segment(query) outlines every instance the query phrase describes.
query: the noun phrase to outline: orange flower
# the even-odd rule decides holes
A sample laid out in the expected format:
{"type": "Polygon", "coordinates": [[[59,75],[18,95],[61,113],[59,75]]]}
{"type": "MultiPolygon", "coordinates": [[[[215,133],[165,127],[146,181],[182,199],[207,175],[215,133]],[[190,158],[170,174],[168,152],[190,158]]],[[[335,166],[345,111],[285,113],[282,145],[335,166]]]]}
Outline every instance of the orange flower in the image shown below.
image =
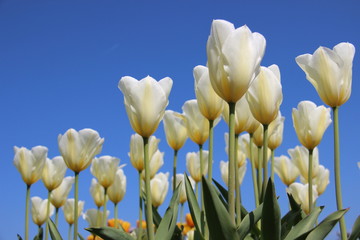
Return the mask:
{"type": "MultiPolygon", "coordinates": [[[[119,224],[120,225],[121,225],[125,232],[129,232],[130,230],[131,224],[129,222],[121,220],[122,219],[117,219],[119,224]]],[[[115,219],[109,219],[107,225],[110,227],[115,227],[115,219]]]]}
{"type": "Polygon", "coordinates": [[[194,226],[194,222],[193,221],[190,213],[186,214],[186,221],[187,225],[191,227],[192,229],[194,226]]]}
{"type": "MultiPolygon", "coordinates": [[[[146,221],[142,220],[142,229],[146,229],[146,221]]],[[[136,225],[138,229],[139,227],[139,220],[137,220],[136,225]]]]}
{"type": "Polygon", "coordinates": [[[93,237],[95,236],[93,235],[89,235],[87,238],[87,240],[104,240],[98,236],[93,237]]]}

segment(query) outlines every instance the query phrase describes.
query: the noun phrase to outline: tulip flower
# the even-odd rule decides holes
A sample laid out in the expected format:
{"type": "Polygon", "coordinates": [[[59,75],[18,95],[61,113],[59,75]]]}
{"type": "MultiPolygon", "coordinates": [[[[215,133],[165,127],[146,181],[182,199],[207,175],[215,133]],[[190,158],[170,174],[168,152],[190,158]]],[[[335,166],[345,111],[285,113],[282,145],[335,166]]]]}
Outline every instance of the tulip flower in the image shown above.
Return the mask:
{"type": "Polygon", "coordinates": [[[328,169],[326,169],[323,165],[319,165],[318,173],[317,174],[314,179],[314,184],[316,187],[317,192],[319,196],[323,194],[327,187],[329,183],[330,183],[329,178],[330,173],[328,169]]]}
{"type": "MultiPolygon", "coordinates": [[[[63,206],[63,210],[64,216],[66,221],[69,225],[68,239],[72,238],[71,237],[71,228],[74,222],[74,212],[75,200],[73,199],[67,199],[65,205],[63,206]]],[[[78,211],[78,215],[76,216],[80,216],[82,212],[84,205],[85,202],[83,201],[78,201],[78,205],[77,209],[78,211]]]]}
{"type": "Polygon", "coordinates": [[[164,116],[163,120],[164,126],[164,130],[166,135],[166,139],[169,146],[173,149],[177,151],[183,146],[188,136],[184,118],[180,113],[175,112],[171,110],[166,110],[164,116]]]}
{"type": "Polygon", "coordinates": [[[70,176],[63,178],[63,179],[59,187],[58,187],[52,191],[51,190],[50,199],[51,204],[55,207],[55,225],[58,226],[58,216],[59,208],[63,206],[65,203],[72,186],[75,180],[75,177],[70,176]]]}
{"type": "Polygon", "coordinates": [[[98,182],[95,178],[92,178],[90,189],[90,192],[96,206],[99,208],[104,205],[105,201],[104,194],[104,187],[99,183],[98,182]]]}
{"type": "Polygon", "coordinates": [[[298,109],[293,108],[292,114],[294,127],[297,134],[299,140],[303,146],[310,150],[314,149],[320,142],[325,131],[331,122],[330,109],[323,106],[317,107],[313,102],[309,101],[303,101],[298,104],[298,109]]]}
{"type": "Polygon", "coordinates": [[[127,181],[126,177],[122,168],[122,166],[119,166],[117,170],[113,184],[108,188],[107,194],[110,200],[114,203],[115,227],[117,227],[118,211],[118,204],[123,198],[126,192],[126,187],[127,181]]]}
{"type": "Polygon", "coordinates": [[[168,99],[173,82],[169,77],[163,78],[158,82],[152,77],[148,76],[139,81],[129,76],[125,76],[120,79],[118,86],[121,91],[124,95],[124,102],[130,123],[134,131],[143,137],[149,137],[154,133],[163,117],[165,109],[168,104],[168,99]]]}
{"type": "MultiPolygon", "coordinates": [[[[31,200],[31,210],[33,222],[40,227],[44,224],[47,219],[47,210],[46,212],[47,206],[47,199],[44,199],[44,200],[39,197],[32,197],[31,200]]],[[[54,208],[51,204],[50,208],[50,212],[49,216],[51,216],[54,212],[54,208]]]]}
{"type": "Polygon", "coordinates": [[[26,185],[26,192],[25,223],[25,240],[28,240],[28,224],[29,218],[28,214],[29,212],[30,190],[31,185],[36,182],[40,179],[47,156],[48,148],[41,146],[36,146],[29,150],[24,147],[19,148],[15,146],[14,149],[15,154],[13,162],[16,167],[21,174],[22,178],[26,185]]]}
{"type": "MultiPolygon", "coordinates": [[[[298,168],[302,178],[304,178],[304,180],[307,184],[308,180],[309,164],[308,158],[309,154],[309,150],[302,146],[296,146],[295,148],[291,149],[288,150],[288,154],[289,154],[293,163],[298,168]]],[[[318,174],[319,168],[319,157],[318,148],[313,149],[312,162],[312,178],[313,178],[318,174]]]]}
{"type": "Polygon", "coordinates": [[[208,151],[203,150],[202,162],[203,168],[201,173],[200,166],[200,152],[190,152],[186,154],[186,167],[191,176],[196,183],[200,182],[201,180],[202,175],[206,175],[208,169],[207,160],[208,151]]]}
{"type": "MultiPolygon", "coordinates": [[[[101,224],[99,220],[100,219],[104,218],[103,217],[104,212],[97,209],[89,209],[84,213],[82,215],[83,219],[87,221],[89,226],[87,227],[92,228],[96,228],[101,227],[101,224]]],[[[109,215],[110,213],[107,209],[106,214],[106,219],[109,215]]]]}
{"type": "MultiPolygon", "coordinates": [[[[163,166],[164,162],[163,157],[164,159],[164,153],[157,150],[153,155],[150,160],[150,164],[149,168],[150,172],[150,178],[151,180],[162,166],[163,166]]],[[[141,172],[142,178],[142,179],[146,179],[145,178],[146,171],[145,170],[141,172]]]]}
{"type": "MultiPolygon", "coordinates": [[[[185,185],[184,180],[185,182],[185,175],[183,174],[176,174],[176,186],[181,185],[180,190],[180,203],[183,204],[187,201],[187,198],[185,185]]],[[[190,175],[189,177],[188,177],[193,188],[195,187],[195,182],[190,175]]]]}
{"type": "Polygon", "coordinates": [[[302,210],[307,214],[311,213],[311,208],[313,207],[309,206],[314,204],[318,196],[315,186],[312,187],[312,191],[313,199],[310,204],[309,199],[308,188],[308,184],[303,185],[305,184],[298,183],[294,182],[296,183],[292,183],[287,189],[287,192],[292,195],[294,199],[297,203],[301,205],[302,210]]]}
{"type": "Polygon", "coordinates": [[[162,204],[165,199],[166,195],[168,191],[169,183],[168,179],[169,177],[169,172],[165,173],[159,172],[161,173],[156,174],[153,179],[152,178],[150,182],[151,186],[151,191],[152,205],[156,208],[157,208],[162,204]]]}
{"type": "MultiPolygon", "coordinates": [[[[133,166],[140,172],[144,169],[144,142],[142,137],[138,134],[134,134],[131,136],[130,143],[130,152],[129,154],[130,160],[133,166]]],[[[149,139],[149,158],[151,159],[154,154],[158,149],[158,145],[160,141],[161,140],[155,137],[156,136],[151,136],[149,139]]]]}
{"type": "Polygon", "coordinates": [[[282,116],[280,110],[275,120],[270,123],[268,129],[268,146],[271,150],[271,179],[274,180],[274,163],[275,149],[279,147],[281,144],[283,140],[283,135],[284,123],[285,117],[282,116]]]}
{"type": "Polygon", "coordinates": [[[283,155],[279,156],[281,157],[275,157],[274,160],[274,170],[284,184],[288,187],[293,183],[294,183],[296,179],[299,175],[300,173],[298,169],[294,163],[287,156],[283,155]]]}
{"type": "MultiPolygon", "coordinates": [[[[245,164],[246,162],[246,154],[244,151],[245,147],[240,145],[244,144],[240,137],[239,139],[238,137],[237,145],[236,150],[237,148],[236,155],[236,164],[238,168],[239,168],[245,164]]],[[[225,151],[228,155],[229,146],[228,141],[229,140],[228,133],[224,133],[225,145],[225,151]]]]}
{"type": "MultiPolygon", "coordinates": [[[[222,179],[226,185],[227,187],[228,185],[228,166],[229,162],[221,161],[220,162],[220,170],[222,179]]],[[[247,161],[245,159],[245,162],[243,166],[237,168],[238,170],[239,175],[238,182],[239,180],[239,185],[241,185],[243,181],[246,171],[246,165],[247,161]]]]}
{"type": "Polygon", "coordinates": [[[352,77],[352,68],[355,51],[355,47],[350,43],[344,43],[344,42],[337,45],[332,49],[324,47],[320,47],[315,51],[313,55],[309,54],[300,55],[296,59],[297,63],[306,74],[306,77],[316,89],[320,97],[325,103],[331,107],[338,107],[345,103],[349,98],[351,93],[352,77]]]}

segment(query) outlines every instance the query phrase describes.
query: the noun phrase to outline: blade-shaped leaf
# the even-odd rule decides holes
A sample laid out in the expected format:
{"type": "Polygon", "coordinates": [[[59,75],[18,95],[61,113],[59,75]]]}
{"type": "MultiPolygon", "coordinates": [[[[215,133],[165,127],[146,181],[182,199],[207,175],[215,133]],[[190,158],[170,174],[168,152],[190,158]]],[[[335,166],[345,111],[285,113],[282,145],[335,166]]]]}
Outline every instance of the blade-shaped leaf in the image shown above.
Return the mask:
{"type": "Polygon", "coordinates": [[[228,202],[228,191],[219,183],[214,179],[212,179],[212,180],[220,192],[225,201],[228,202]]]}
{"type": "Polygon", "coordinates": [[[179,189],[180,185],[178,185],[175,190],[171,199],[170,204],[167,210],[166,211],[164,216],[161,221],[156,233],[155,238],[157,240],[170,239],[173,235],[176,226],[177,214],[178,214],[179,198],[180,194],[179,193],[179,189]]]}
{"type": "Polygon", "coordinates": [[[287,193],[287,194],[289,201],[291,209],[292,210],[296,210],[294,211],[301,210],[301,205],[298,204],[295,200],[291,194],[287,193]]]}
{"type": "Polygon", "coordinates": [[[340,219],[348,210],[349,209],[344,209],[335,212],[326,217],[323,221],[310,232],[306,238],[307,240],[316,239],[324,239],[330,232],[340,219]]]}
{"type": "Polygon", "coordinates": [[[281,220],[281,239],[284,239],[286,236],[295,225],[302,219],[301,214],[302,210],[301,209],[295,210],[291,209],[281,220]]]}
{"type": "Polygon", "coordinates": [[[78,234],[78,238],[79,236],[80,240],[85,240],[85,239],[79,232],[78,234]]]}
{"type": "Polygon", "coordinates": [[[38,233],[34,238],[34,240],[42,240],[43,238],[43,228],[42,227],[38,229],[38,233]]]}
{"type": "Polygon", "coordinates": [[[211,238],[216,239],[229,240],[238,239],[238,238],[235,226],[230,220],[230,217],[226,209],[220,199],[214,187],[209,183],[207,179],[203,177],[202,179],[202,183],[204,199],[206,218],[211,238]]]}
{"type": "Polygon", "coordinates": [[[21,236],[18,234],[17,235],[18,240],[23,240],[21,236]]]}
{"type": "Polygon", "coordinates": [[[257,227],[255,225],[259,220],[261,217],[263,209],[263,204],[261,204],[252,212],[248,213],[243,219],[241,222],[240,226],[238,227],[237,232],[239,236],[239,239],[245,239],[249,232],[253,229],[257,229],[257,227]]]}
{"type": "Polygon", "coordinates": [[[52,221],[50,217],[47,221],[48,223],[50,235],[52,240],[62,240],[62,238],[56,226],[53,221],[52,221]]]}
{"type": "Polygon", "coordinates": [[[262,239],[267,240],[279,240],[281,236],[281,215],[275,192],[274,185],[271,179],[272,178],[269,178],[265,193],[264,198],[262,213],[262,220],[261,225],[262,235],[262,239]]]}
{"type": "Polygon", "coordinates": [[[349,240],[355,240],[360,237],[360,215],[359,215],[356,220],[352,228],[352,231],[350,235],[349,240]]]}
{"type": "Polygon", "coordinates": [[[115,228],[109,227],[103,227],[101,228],[88,228],[84,229],[86,230],[96,235],[97,235],[105,240],[133,240],[135,239],[128,234],[121,230],[115,228]]]}
{"type": "MultiPolygon", "coordinates": [[[[191,184],[187,174],[185,172],[185,185],[188,203],[190,211],[191,216],[193,220],[197,230],[199,231],[201,231],[203,224],[201,220],[201,212],[195,195],[191,184]]],[[[199,233],[199,234],[203,240],[203,234],[200,232],[199,233]]]]}
{"type": "Polygon", "coordinates": [[[292,228],[285,238],[285,240],[291,240],[295,239],[305,233],[309,231],[313,228],[316,221],[323,208],[324,207],[315,207],[312,212],[292,228]]]}

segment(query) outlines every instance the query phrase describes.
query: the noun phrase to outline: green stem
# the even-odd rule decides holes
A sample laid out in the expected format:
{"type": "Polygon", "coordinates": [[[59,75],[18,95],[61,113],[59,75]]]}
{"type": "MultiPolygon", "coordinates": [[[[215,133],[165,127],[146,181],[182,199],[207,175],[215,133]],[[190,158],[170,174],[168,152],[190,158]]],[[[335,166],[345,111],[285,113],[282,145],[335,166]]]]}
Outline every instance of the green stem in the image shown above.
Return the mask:
{"type": "Polygon", "coordinates": [[[177,156],[178,150],[174,150],[173,165],[173,194],[176,188],[176,176],[177,160],[177,156]]]}
{"type": "Polygon", "coordinates": [[[71,237],[71,232],[72,224],[69,224],[68,237],[69,240],[71,237]]]}
{"type": "Polygon", "coordinates": [[[266,190],[268,179],[268,166],[267,162],[268,156],[267,158],[268,142],[268,125],[263,124],[263,161],[263,170],[264,172],[262,194],[263,192],[262,198],[262,202],[264,197],[265,194],[264,194],[266,190]]]}
{"type": "Polygon", "coordinates": [[[58,226],[58,218],[59,208],[56,208],[55,213],[55,224],[57,228],[58,226]]]}
{"type": "MultiPolygon", "coordinates": [[[[335,181],[336,200],[337,204],[337,210],[339,210],[343,209],[341,189],[340,165],[340,152],[339,121],[338,112],[339,108],[337,107],[333,107],[334,129],[334,159],[335,181]]],[[[340,225],[341,236],[342,240],[343,240],[347,239],[346,226],[344,217],[341,217],[340,222],[339,221],[340,225]]]]}
{"type": "Polygon", "coordinates": [[[30,189],[31,185],[27,185],[26,188],[26,205],[25,210],[26,208],[25,213],[25,240],[28,240],[29,238],[28,230],[29,222],[29,209],[30,193],[30,189]]]}
{"type": "Polygon", "coordinates": [[[229,159],[228,180],[228,204],[229,202],[228,209],[229,213],[231,222],[235,225],[235,200],[234,196],[235,184],[235,134],[235,104],[237,103],[228,103],[229,105],[229,150],[228,148],[229,156],[228,155],[229,159]]]}
{"type": "Polygon", "coordinates": [[[309,213],[311,213],[313,208],[313,197],[312,180],[313,162],[313,149],[309,149],[309,159],[308,176],[308,186],[309,204],[309,213]]]}
{"type": "Polygon", "coordinates": [[[115,225],[114,223],[115,228],[118,228],[118,203],[114,203],[114,219],[115,217],[114,221],[115,219],[115,225]]]}
{"type": "Polygon", "coordinates": [[[208,178],[211,182],[212,180],[212,174],[213,156],[213,144],[214,124],[214,120],[209,120],[209,147],[208,164],[208,178]]]}
{"type": "Polygon", "coordinates": [[[107,217],[107,213],[106,215],[107,207],[107,188],[104,188],[104,199],[103,214],[104,212],[102,222],[103,222],[102,226],[106,226],[108,224],[106,223],[107,217]]]}
{"type": "Polygon", "coordinates": [[[149,152],[149,148],[148,137],[143,137],[144,147],[144,153],[145,173],[145,181],[146,201],[146,218],[147,232],[148,240],[154,240],[153,216],[152,207],[152,202],[150,184],[150,173],[149,152]]]}
{"type": "Polygon", "coordinates": [[[262,164],[263,166],[262,162],[261,147],[258,146],[258,160],[257,158],[258,164],[257,174],[258,180],[258,192],[259,200],[259,204],[262,203],[262,184],[263,180],[262,175],[262,167],[263,169],[262,164]]]}
{"type": "MultiPolygon", "coordinates": [[[[50,201],[51,195],[51,191],[48,191],[48,196],[46,217],[47,220],[49,219],[50,207],[50,201]]],[[[48,240],[49,230],[49,228],[48,221],[47,222],[46,220],[45,233],[45,240],[48,240]]]]}
{"type": "Polygon", "coordinates": [[[100,221],[101,223],[100,214],[100,208],[101,207],[97,206],[97,210],[96,223],[97,226],[95,227],[100,227],[101,226],[100,221]]]}
{"type": "Polygon", "coordinates": [[[273,183],[274,181],[274,151],[276,150],[271,150],[271,179],[273,183]]]}
{"type": "MultiPolygon", "coordinates": [[[[201,144],[199,144],[199,152],[200,166],[200,170],[201,178],[202,178],[204,170],[203,161],[202,162],[203,158],[203,152],[202,150],[203,148],[201,144]]],[[[203,190],[201,186],[201,194],[200,192],[201,202],[200,211],[203,211],[204,202],[203,195],[203,190]]]]}
{"type": "Polygon", "coordinates": [[[142,231],[143,233],[142,224],[142,214],[143,210],[142,193],[142,180],[141,171],[138,172],[139,182],[139,230],[137,235],[137,239],[140,240],[142,237],[142,231]]]}
{"type": "Polygon", "coordinates": [[[249,148],[250,154],[250,159],[252,172],[252,176],[254,192],[255,202],[255,206],[258,207],[259,203],[258,187],[256,171],[255,163],[255,159],[253,159],[252,149],[253,141],[253,134],[250,134],[249,148]]]}
{"type": "Polygon", "coordinates": [[[182,202],[180,209],[180,223],[184,223],[183,215],[184,209],[184,205],[182,202]]]}
{"type": "Polygon", "coordinates": [[[79,179],[79,172],[74,172],[75,176],[75,191],[74,214],[74,232],[73,239],[76,240],[77,240],[78,236],[78,197],[79,179]]]}
{"type": "Polygon", "coordinates": [[[240,190],[239,175],[238,158],[237,154],[238,148],[238,140],[239,134],[235,134],[235,199],[236,197],[235,201],[236,207],[235,206],[236,212],[236,222],[237,226],[239,226],[241,222],[241,207],[240,190]]]}
{"type": "Polygon", "coordinates": [[[196,182],[195,187],[196,198],[199,203],[199,192],[198,187],[199,189],[198,184],[199,186],[198,182],[196,182]]]}

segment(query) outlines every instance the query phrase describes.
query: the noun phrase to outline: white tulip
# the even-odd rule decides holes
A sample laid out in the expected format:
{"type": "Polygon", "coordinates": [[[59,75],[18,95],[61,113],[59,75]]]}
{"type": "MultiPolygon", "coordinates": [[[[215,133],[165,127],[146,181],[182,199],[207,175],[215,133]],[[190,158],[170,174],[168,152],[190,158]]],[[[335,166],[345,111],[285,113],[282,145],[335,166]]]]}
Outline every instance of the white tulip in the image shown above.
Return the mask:
{"type": "Polygon", "coordinates": [[[103,206],[105,202],[104,193],[104,187],[100,184],[98,182],[94,177],[91,182],[90,191],[92,197],[97,207],[99,207],[103,206]]]}
{"type": "Polygon", "coordinates": [[[120,159],[118,158],[106,155],[107,156],[102,156],[98,158],[94,158],[92,162],[91,169],[90,169],[92,174],[96,177],[99,183],[106,189],[113,184],[115,177],[117,168],[120,162],[120,159]]]}
{"type": "MultiPolygon", "coordinates": [[[[164,162],[163,157],[164,159],[164,153],[157,150],[152,156],[150,159],[150,165],[149,163],[150,171],[150,178],[151,180],[162,166],[163,166],[164,162]]],[[[144,179],[145,181],[145,170],[143,170],[141,174],[143,180],[144,179]]]]}
{"type": "Polygon", "coordinates": [[[300,173],[297,167],[287,156],[283,155],[279,156],[281,157],[275,157],[274,160],[274,170],[284,184],[288,186],[294,182],[299,175],[300,173]]]}
{"type": "Polygon", "coordinates": [[[201,174],[200,167],[200,152],[190,152],[186,154],[186,167],[191,176],[195,182],[200,182],[201,180],[202,175],[206,175],[208,171],[208,151],[204,150],[202,152],[202,159],[203,171],[201,174]]]}
{"type": "MultiPolygon", "coordinates": [[[[71,225],[74,223],[74,212],[75,200],[73,199],[67,199],[66,202],[63,207],[63,211],[66,222],[71,225]]],[[[78,201],[78,216],[80,216],[82,212],[85,202],[83,201],[78,201]]]]}
{"type": "MultiPolygon", "coordinates": [[[[40,226],[44,224],[47,219],[47,205],[48,199],[44,199],[44,200],[39,197],[36,196],[31,198],[31,207],[32,219],[34,223],[40,227],[40,226]]],[[[49,216],[50,218],[53,214],[55,209],[53,208],[55,207],[50,204],[50,209],[49,216]]]]}
{"type": "MultiPolygon", "coordinates": [[[[176,174],[176,186],[181,185],[179,190],[180,192],[180,203],[183,204],[187,201],[187,197],[185,185],[185,175],[183,174],[176,174]]],[[[191,185],[194,190],[195,187],[195,182],[192,178],[191,176],[187,177],[189,178],[191,185]]],[[[173,182],[173,178],[172,176],[171,182],[173,182]]]]}
{"type": "Polygon", "coordinates": [[[46,159],[44,167],[42,173],[42,180],[45,186],[48,190],[49,191],[51,191],[55,189],[61,185],[59,184],[61,184],[67,169],[67,167],[62,157],[61,156],[57,156],[50,160],[49,158],[46,159]]]}
{"type": "Polygon", "coordinates": [[[123,167],[119,167],[116,172],[114,183],[109,187],[107,193],[110,200],[111,201],[115,204],[116,204],[122,200],[126,192],[126,189],[127,179],[122,168],[123,167]]]}
{"type": "Polygon", "coordinates": [[[75,178],[71,176],[68,176],[63,179],[59,187],[58,187],[51,192],[51,196],[50,200],[51,202],[54,207],[59,208],[65,204],[67,197],[75,180],[75,178]]]}
{"type": "Polygon", "coordinates": [[[177,151],[178,150],[183,146],[185,142],[188,137],[184,116],[179,113],[175,112],[171,110],[166,110],[163,119],[164,129],[166,136],[167,142],[170,147],[177,151]]]}
{"type": "MultiPolygon", "coordinates": [[[[103,211],[102,211],[95,209],[89,209],[83,214],[82,215],[83,219],[87,221],[89,226],[89,228],[94,227],[92,228],[101,227],[101,219],[103,219],[103,211]]],[[[109,215],[110,213],[107,209],[106,214],[106,219],[109,215]]]]}
{"type": "MultiPolygon", "coordinates": [[[[309,189],[308,184],[303,185],[305,184],[298,183],[294,182],[296,183],[293,183],[288,187],[286,191],[293,196],[294,200],[299,204],[301,205],[301,207],[306,214],[309,214],[310,209],[309,202],[309,195],[308,193],[309,189]]],[[[316,190],[316,186],[313,186],[313,194],[312,192],[313,197],[313,201],[312,205],[315,202],[318,197],[318,194],[316,190]]]]}
{"type": "Polygon", "coordinates": [[[168,177],[169,179],[169,172],[165,173],[160,172],[153,177],[150,182],[151,194],[152,200],[152,204],[154,207],[158,207],[164,202],[167,192],[168,192],[169,184],[168,177]]]}
{"type": "MultiPolygon", "coordinates": [[[[131,136],[130,143],[130,150],[129,154],[130,160],[132,164],[137,170],[141,172],[144,168],[144,142],[142,137],[138,134],[134,134],[131,136]]],[[[149,159],[151,159],[154,154],[158,149],[158,145],[160,141],[161,140],[155,137],[156,136],[151,136],[148,141],[149,145],[149,159]]]]}
{"type": "MultiPolygon", "coordinates": [[[[308,149],[302,146],[297,146],[293,149],[289,149],[288,152],[289,156],[290,155],[292,162],[296,165],[299,170],[301,175],[305,180],[307,182],[308,182],[308,178],[309,160],[309,153],[308,149]]],[[[313,149],[312,164],[313,162],[312,170],[312,174],[313,178],[317,175],[319,167],[319,157],[318,148],[313,149]]]]}
{"type": "Polygon", "coordinates": [[[318,172],[314,179],[313,177],[314,183],[315,185],[319,196],[323,194],[327,187],[329,183],[330,183],[329,178],[330,173],[328,169],[326,169],[323,165],[319,165],[318,172]]]}

